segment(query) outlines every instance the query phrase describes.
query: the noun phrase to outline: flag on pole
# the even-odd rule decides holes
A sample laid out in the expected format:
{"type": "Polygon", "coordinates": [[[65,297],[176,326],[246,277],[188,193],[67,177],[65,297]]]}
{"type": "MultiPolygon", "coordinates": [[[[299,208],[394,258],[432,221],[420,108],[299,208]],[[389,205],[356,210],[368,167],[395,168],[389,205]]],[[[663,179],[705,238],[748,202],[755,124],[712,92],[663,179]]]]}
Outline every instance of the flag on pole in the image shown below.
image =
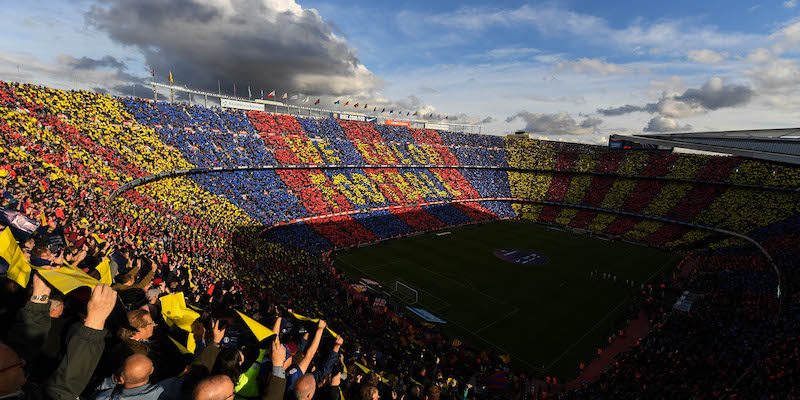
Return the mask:
{"type": "Polygon", "coordinates": [[[306,97],[303,102],[306,103],[308,103],[310,101],[310,97],[306,97]]]}
{"type": "Polygon", "coordinates": [[[373,110],[374,113],[377,109],[377,108],[376,106],[373,110]]]}
{"type": "Polygon", "coordinates": [[[365,104],[364,107],[364,109],[367,109],[367,106],[369,105],[365,104]]]}
{"type": "Polygon", "coordinates": [[[248,85],[248,97],[251,98],[252,96],[250,85],[248,85]]]}
{"type": "Polygon", "coordinates": [[[316,105],[319,104],[321,99],[318,98],[314,104],[316,105]]]}
{"type": "Polygon", "coordinates": [[[275,92],[274,90],[270,92],[267,97],[270,98],[275,97],[275,92]]]}
{"type": "Polygon", "coordinates": [[[235,84],[235,82],[233,86],[234,96],[236,96],[236,92],[237,93],[235,84]]]}
{"type": "Polygon", "coordinates": [[[418,112],[415,112],[415,113],[411,115],[416,116],[418,115],[418,112]]]}
{"type": "Polygon", "coordinates": [[[382,113],[386,112],[385,111],[385,108],[383,108],[381,112],[382,113]]]}
{"type": "Polygon", "coordinates": [[[340,100],[336,100],[333,104],[340,104],[340,100]]]}
{"type": "Polygon", "coordinates": [[[410,112],[407,112],[407,116],[410,115],[410,112]]]}
{"type": "Polygon", "coordinates": [[[264,99],[264,91],[265,90],[261,89],[261,99],[264,99]]]}
{"type": "Polygon", "coordinates": [[[155,77],[155,72],[154,68],[151,68],[151,76],[154,77],[155,77]]]}
{"type": "Polygon", "coordinates": [[[174,83],[173,78],[171,71],[169,71],[169,81],[170,83],[174,83]]]}
{"type": "Polygon", "coordinates": [[[348,101],[343,104],[346,106],[349,104],[349,101],[348,101]]]}
{"type": "Polygon", "coordinates": [[[287,99],[288,97],[288,93],[285,92],[281,97],[281,99],[287,99]]]}
{"type": "Polygon", "coordinates": [[[299,96],[298,98],[298,95],[292,95],[290,98],[290,100],[298,100],[299,96]]]}
{"type": "Polygon", "coordinates": [[[356,108],[360,105],[357,103],[353,106],[356,108]]]}
{"type": "Polygon", "coordinates": [[[388,113],[392,114],[393,113],[393,109],[388,113]]]}

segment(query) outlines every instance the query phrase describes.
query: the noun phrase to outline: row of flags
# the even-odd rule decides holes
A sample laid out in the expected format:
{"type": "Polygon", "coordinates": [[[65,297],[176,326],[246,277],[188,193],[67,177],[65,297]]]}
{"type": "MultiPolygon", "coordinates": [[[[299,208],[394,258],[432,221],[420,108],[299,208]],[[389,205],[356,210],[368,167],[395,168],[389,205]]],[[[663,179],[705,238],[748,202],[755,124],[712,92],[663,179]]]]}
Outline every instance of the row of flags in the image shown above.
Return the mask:
{"type": "MultiPolygon", "coordinates": [[[[300,95],[297,94],[289,96],[288,92],[284,92],[278,99],[296,101],[300,99],[300,95]]],[[[269,99],[278,98],[275,90],[271,91],[265,96],[264,89],[261,89],[261,99],[269,99]]],[[[422,114],[422,118],[429,119],[434,118],[442,119],[442,115],[431,113],[429,114],[422,114]]],[[[350,101],[345,101],[343,105],[340,98],[332,102],[333,105],[349,106],[350,101]]],[[[419,111],[415,112],[411,115],[410,111],[406,111],[405,116],[420,116],[419,111]]],[[[248,92],[248,98],[253,98],[251,88],[248,84],[247,88],[248,92]]],[[[175,83],[171,71],[169,71],[169,83],[175,83]]],[[[308,103],[311,101],[311,97],[306,96],[302,103],[308,103]]],[[[234,97],[238,95],[235,82],[233,86],[234,97]]],[[[313,104],[318,106],[321,102],[321,98],[317,98],[313,104]]],[[[394,114],[395,109],[390,109],[387,114],[394,114]]],[[[360,103],[356,102],[353,106],[355,108],[359,108],[360,103]]],[[[381,114],[386,113],[386,109],[384,106],[380,112],[381,114]]],[[[362,108],[368,110],[368,104],[365,103],[362,108]]],[[[378,112],[377,107],[373,107],[372,112],[378,112]]],[[[152,76],[155,77],[154,67],[151,71],[152,76]]],[[[402,115],[404,111],[398,111],[397,115],[402,115]]],[[[443,119],[449,119],[449,116],[445,115],[443,119]]]]}

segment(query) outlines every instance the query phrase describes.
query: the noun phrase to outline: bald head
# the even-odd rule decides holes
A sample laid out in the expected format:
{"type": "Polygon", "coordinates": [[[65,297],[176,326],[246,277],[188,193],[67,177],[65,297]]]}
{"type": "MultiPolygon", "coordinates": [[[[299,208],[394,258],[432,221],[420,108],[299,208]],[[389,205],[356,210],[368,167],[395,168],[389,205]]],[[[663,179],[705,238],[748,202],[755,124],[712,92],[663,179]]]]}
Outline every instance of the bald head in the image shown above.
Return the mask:
{"type": "Polygon", "coordinates": [[[120,377],[125,388],[133,388],[141,386],[149,382],[150,375],[153,373],[154,369],[153,363],[147,356],[139,354],[135,354],[130,356],[125,360],[120,377]]]}
{"type": "Polygon", "coordinates": [[[295,400],[307,400],[313,398],[316,390],[316,384],[315,379],[313,375],[308,373],[301,376],[295,383],[294,388],[295,400]]]}
{"type": "Polygon", "coordinates": [[[231,379],[225,375],[214,375],[208,377],[200,382],[195,388],[193,392],[193,400],[225,400],[234,396],[234,385],[231,379]]]}

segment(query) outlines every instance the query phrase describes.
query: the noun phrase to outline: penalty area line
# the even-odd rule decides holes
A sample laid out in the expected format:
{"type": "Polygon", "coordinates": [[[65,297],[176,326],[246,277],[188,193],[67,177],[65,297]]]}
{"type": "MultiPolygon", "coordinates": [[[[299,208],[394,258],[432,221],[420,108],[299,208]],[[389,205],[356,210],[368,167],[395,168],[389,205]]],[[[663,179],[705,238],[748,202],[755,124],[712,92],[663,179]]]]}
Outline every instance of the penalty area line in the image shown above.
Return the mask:
{"type": "Polygon", "coordinates": [[[493,322],[487,325],[486,325],[475,331],[476,334],[481,332],[502,321],[506,319],[520,311],[519,307],[515,309],[508,313],[507,313],[493,322]]]}

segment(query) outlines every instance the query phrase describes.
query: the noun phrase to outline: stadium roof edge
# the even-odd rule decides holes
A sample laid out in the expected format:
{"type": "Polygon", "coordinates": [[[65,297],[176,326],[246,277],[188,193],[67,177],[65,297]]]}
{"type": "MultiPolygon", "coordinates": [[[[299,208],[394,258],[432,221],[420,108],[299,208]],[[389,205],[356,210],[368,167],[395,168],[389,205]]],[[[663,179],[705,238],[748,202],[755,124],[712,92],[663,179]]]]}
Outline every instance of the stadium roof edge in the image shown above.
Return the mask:
{"type": "Polygon", "coordinates": [[[697,132],[641,135],[611,135],[608,141],[625,141],[657,146],[663,149],[670,149],[679,148],[703,151],[789,164],[800,165],[800,128],[784,128],[782,129],[747,130],[697,132]]]}

